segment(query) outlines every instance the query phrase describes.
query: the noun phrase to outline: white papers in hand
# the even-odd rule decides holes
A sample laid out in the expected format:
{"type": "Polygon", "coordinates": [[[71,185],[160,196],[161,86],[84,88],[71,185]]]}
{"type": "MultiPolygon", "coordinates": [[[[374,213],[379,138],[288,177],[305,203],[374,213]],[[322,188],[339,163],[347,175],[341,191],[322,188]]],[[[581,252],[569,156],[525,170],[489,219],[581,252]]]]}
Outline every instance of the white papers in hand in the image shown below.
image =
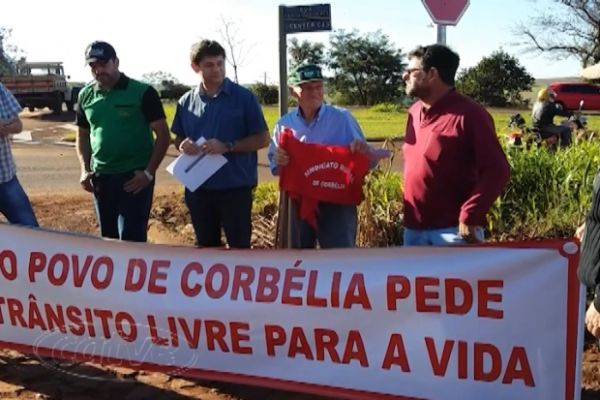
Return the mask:
{"type": "MultiPolygon", "coordinates": [[[[173,175],[191,191],[195,191],[201,185],[225,164],[227,160],[223,155],[217,154],[202,154],[196,155],[189,155],[183,154],[178,157],[166,167],[166,170],[173,175]]],[[[201,136],[196,142],[197,145],[201,145],[207,140],[201,136]]]]}

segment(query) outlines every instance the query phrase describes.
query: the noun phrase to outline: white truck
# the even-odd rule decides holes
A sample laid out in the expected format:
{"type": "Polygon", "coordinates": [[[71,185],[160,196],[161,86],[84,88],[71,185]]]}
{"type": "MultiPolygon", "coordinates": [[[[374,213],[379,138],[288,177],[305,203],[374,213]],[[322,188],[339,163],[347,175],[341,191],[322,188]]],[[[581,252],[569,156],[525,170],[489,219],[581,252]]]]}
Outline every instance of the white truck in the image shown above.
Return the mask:
{"type": "Polygon", "coordinates": [[[48,107],[55,114],[60,114],[63,109],[62,105],[65,104],[68,111],[73,111],[76,103],[78,94],[82,86],[78,85],[73,85],[66,83],[70,76],[65,76],[62,62],[25,62],[21,61],[16,64],[16,74],[6,75],[0,76],[0,80],[13,94],[17,99],[23,108],[28,108],[30,112],[37,108],[41,108],[48,107]]]}

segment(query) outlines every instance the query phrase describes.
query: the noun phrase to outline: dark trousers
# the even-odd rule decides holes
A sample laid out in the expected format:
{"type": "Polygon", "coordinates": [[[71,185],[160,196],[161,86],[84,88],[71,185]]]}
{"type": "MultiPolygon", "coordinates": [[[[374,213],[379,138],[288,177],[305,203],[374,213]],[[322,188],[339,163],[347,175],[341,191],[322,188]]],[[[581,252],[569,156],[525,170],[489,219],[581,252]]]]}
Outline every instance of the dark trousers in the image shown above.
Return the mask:
{"type": "Polygon", "coordinates": [[[571,139],[572,133],[571,129],[567,126],[561,125],[548,125],[541,129],[540,135],[544,139],[553,136],[557,136],[559,139],[561,147],[568,147],[571,143],[571,139]]]}
{"type": "Polygon", "coordinates": [[[221,228],[223,228],[229,248],[250,248],[251,240],[251,213],[253,197],[253,187],[222,190],[207,190],[199,189],[194,192],[185,191],[185,200],[190,213],[196,237],[198,247],[219,247],[223,245],[221,241],[221,228]]]}
{"type": "Polygon", "coordinates": [[[133,172],[113,174],[96,174],[92,179],[94,190],[94,199],[98,223],[103,237],[139,242],[146,242],[148,223],[153,197],[154,182],[152,182],[140,192],[134,194],[123,190],[123,184],[133,177],[133,172]]]}

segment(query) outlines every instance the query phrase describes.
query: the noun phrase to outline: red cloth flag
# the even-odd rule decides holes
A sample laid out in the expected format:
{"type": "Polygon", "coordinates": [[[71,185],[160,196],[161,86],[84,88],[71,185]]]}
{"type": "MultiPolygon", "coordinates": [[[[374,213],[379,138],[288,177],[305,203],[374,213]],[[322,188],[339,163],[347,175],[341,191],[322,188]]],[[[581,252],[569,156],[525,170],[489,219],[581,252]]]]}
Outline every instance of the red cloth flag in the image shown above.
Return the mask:
{"type": "Polygon", "coordinates": [[[279,142],[280,147],[290,156],[290,163],[280,169],[280,187],[287,192],[289,197],[298,202],[300,218],[308,222],[316,229],[316,215],[318,211],[318,201],[346,205],[359,205],[364,198],[362,190],[364,178],[369,171],[369,158],[363,154],[351,152],[349,146],[336,146],[304,143],[295,138],[291,129],[284,126],[280,134],[279,142]]]}

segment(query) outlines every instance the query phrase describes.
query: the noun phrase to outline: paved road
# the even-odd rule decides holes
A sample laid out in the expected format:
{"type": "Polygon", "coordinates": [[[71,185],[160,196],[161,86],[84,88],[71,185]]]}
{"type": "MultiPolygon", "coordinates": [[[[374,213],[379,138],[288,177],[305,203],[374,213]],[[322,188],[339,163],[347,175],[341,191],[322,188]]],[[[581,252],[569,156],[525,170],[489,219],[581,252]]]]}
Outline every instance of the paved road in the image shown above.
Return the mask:
{"type": "MultiPolygon", "coordinates": [[[[73,113],[63,113],[59,118],[45,112],[37,112],[33,113],[23,112],[21,116],[24,124],[24,137],[31,135],[32,141],[15,141],[12,145],[18,168],[18,177],[28,193],[40,193],[57,191],[62,192],[72,192],[81,190],[78,182],[80,170],[79,164],[74,147],[56,144],[62,136],[76,128],[69,125],[74,119],[73,113]]],[[[170,174],[165,171],[166,166],[177,156],[176,150],[171,147],[157,174],[157,181],[159,186],[180,185],[170,174]]],[[[268,166],[266,150],[260,150],[259,155],[259,183],[276,180],[271,174],[268,166]]],[[[401,158],[397,156],[394,160],[392,169],[400,171],[401,166],[401,158]]]]}

